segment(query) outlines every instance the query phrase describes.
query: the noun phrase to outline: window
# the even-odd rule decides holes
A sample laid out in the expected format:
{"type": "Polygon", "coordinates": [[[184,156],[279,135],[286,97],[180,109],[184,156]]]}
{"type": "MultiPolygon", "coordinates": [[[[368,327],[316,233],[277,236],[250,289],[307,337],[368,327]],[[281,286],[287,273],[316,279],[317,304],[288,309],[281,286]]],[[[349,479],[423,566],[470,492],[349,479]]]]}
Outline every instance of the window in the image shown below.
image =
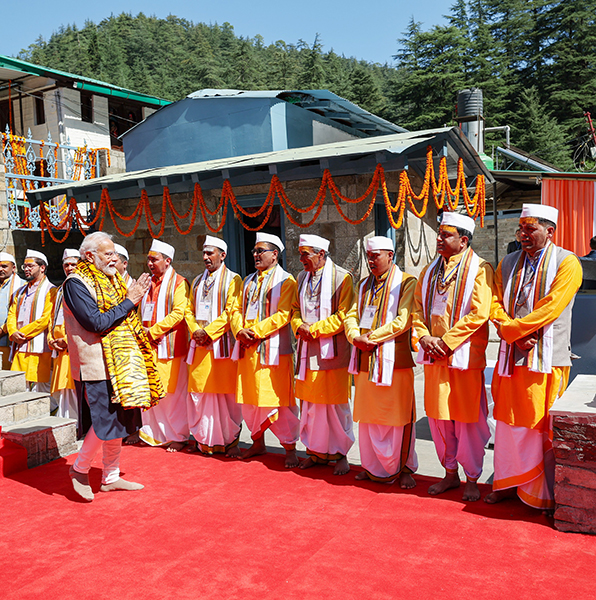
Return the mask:
{"type": "Polygon", "coordinates": [[[83,122],[93,123],[93,98],[91,94],[83,92],[82,91],[80,95],[81,101],[81,118],[83,122]]]}
{"type": "Polygon", "coordinates": [[[45,123],[46,121],[44,105],[44,99],[42,94],[34,95],[35,109],[35,125],[40,125],[45,123]]]}

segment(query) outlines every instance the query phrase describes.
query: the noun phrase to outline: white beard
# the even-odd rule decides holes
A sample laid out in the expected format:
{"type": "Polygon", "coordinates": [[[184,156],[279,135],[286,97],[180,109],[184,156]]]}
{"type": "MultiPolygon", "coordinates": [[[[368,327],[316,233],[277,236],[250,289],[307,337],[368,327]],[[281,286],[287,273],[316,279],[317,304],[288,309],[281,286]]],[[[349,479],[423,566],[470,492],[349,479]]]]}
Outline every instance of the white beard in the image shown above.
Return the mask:
{"type": "Polygon", "coordinates": [[[116,273],[116,266],[110,266],[110,263],[106,261],[102,261],[96,254],[93,254],[93,263],[96,268],[101,271],[105,274],[109,276],[114,276],[116,273]]]}

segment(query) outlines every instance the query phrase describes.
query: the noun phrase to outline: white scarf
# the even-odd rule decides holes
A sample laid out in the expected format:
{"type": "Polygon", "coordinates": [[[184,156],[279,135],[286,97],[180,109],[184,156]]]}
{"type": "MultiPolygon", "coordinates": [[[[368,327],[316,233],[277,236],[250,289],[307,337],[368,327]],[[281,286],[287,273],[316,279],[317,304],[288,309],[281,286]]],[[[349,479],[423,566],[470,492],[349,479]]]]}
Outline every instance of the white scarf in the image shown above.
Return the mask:
{"type": "MultiPolygon", "coordinates": [[[[224,297],[221,302],[222,312],[218,311],[220,303],[218,294],[222,272],[232,273],[227,269],[223,269],[223,263],[214,274],[214,281],[212,285],[213,291],[209,314],[208,323],[212,322],[219,317],[225,308],[226,301],[224,297]]],[[[210,274],[209,270],[205,270],[196,286],[194,295],[195,307],[195,317],[197,321],[201,320],[199,316],[200,300],[203,296],[203,292],[206,281],[210,274]]],[[[230,357],[225,355],[224,348],[219,339],[213,345],[214,359],[225,359],[230,357]]],[[[191,339],[186,364],[192,364],[196,347],[195,339],[191,339]]],[[[227,298],[229,284],[224,286],[222,293],[227,298]]]]}
{"type": "MultiPolygon", "coordinates": [[[[270,281],[264,280],[259,295],[259,321],[277,312],[283,282],[291,276],[278,263],[274,268],[270,281]],[[271,289],[271,298],[269,315],[265,315],[265,296],[267,291],[266,287],[271,289]]],[[[260,347],[260,359],[261,365],[268,366],[275,366],[279,365],[280,349],[280,339],[279,330],[261,342],[260,347]]],[[[245,326],[246,315],[244,313],[248,305],[248,301],[253,283],[257,286],[258,271],[246,278],[243,288],[243,326],[245,326]]],[[[236,340],[231,359],[237,361],[240,356],[240,342],[236,340]]]]}
{"type": "MultiPolygon", "coordinates": [[[[542,369],[540,366],[540,353],[535,351],[535,347],[531,350],[528,356],[529,359],[528,370],[533,372],[552,373],[553,343],[553,323],[543,327],[543,340],[542,369]]],[[[499,375],[505,377],[511,377],[513,373],[508,370],[507,353],[507,344],[505,340],[501,340],[499,348],[498,371],[499,375]]],[[[549,292],[557,272],[556,248],[553,248],[553,252],[547,268],[545,286],[545,294],[546,296],[549,292]]],[[[506,285],[503,297],[503,305],[506,311],[510,304],[512,291],[511,288],[515,273],[515,266],[511,271],[506,285]]],[[[537,275],[533,279],[531,290],[526,303],[530,312],[534,311],[534,302],[536,285],[539,279],[537,275]]],[[[539,269],[544,258],[546,258],[546,247],[536,268],[539,269]]],[[[517,298],[522,289],[520,284],[515,300],[517,303],[517,298]]],[[[510,352],[514,351],[514,347],[510,347],[510,352]]],[[[527,257],[523,268],[525,269],[527,257]]],[[[509,316],[515,318],[514,314],[509,316]]],[[[523,272],[521,275],[523,281],[523,272]]]]}
{"type": "MultiPolygon", "coordinates": [[[[157,302],[154,310],[156,311],[155,323],[162,321],[166,315],[167,293],[171,277],[175,275],[174,269],[170,265],[167,269],[163,277],[158,294],[157,302]]],[[[157,350],[158,359],[170,359],[174,358],[173,354],[174,348],[171,348],[171,356],[168,355],[166,334],[164,335],[158,345],[158,352],[157,350]]],[[[141,304],[141,317],[142,319],[150,290],[148,290],[143,297],[141,304]]]]}
{"type": "MultiPolygon", "coordinates": [[[[464,285],[462,310],[460,317],[461,318],[470,312],[475,280],[479,270],[480,260],[477,254],[473,253],[467,278],[464,285]]],[[[461,370],[467,370],[469,365],[471,342],[469,338],[455,349],[449,362],[449,367],[461,370]]],[[[428,306],[424,300],[427,296],[431,273],[442,258],[440,255],[429,267],[426,272],[423,280],[421,292],[424,319],[428,322],[429,316],[427,313],[428,306]]],[[[427,365],[432,364],[435,362],[425,357],[424,349],[420,348],[417,355],[417,363],[427,365]]],[[[432,308],[433,299],[432,298],[429,304],[432,308]]]]}
{"type": "MultiPolygon", "coordinates": [[[[395,360],[395,337],[382,343],[382,353],[378,348],[374,350],[373,357],[374,361],[371,381],[379,386],[391,386],[392,382],[395,360]],[[379,381],[380,364],[381,356],[382,355],[382,376],[379,381]]],[[[403,274],[397,265],[394,266],[396,270],[391,287],[389,291],[390,296],[387,308],[387,311],[382,323],[377,323],[377,328],[381,327],[394,320],[397,315],[399,304],[403,274]]],[[[361,318],[363,310],[363,297],[367,285],[372,275],[362,281],[359,288],[358,304],[357,306],[359,319],[361,318]]],[[[352,347],[350,362],[348,371],[352,374],[358,374],[358,356],[357,347],[352,347]]],[[[378,316],[382,319],[382,314],[378,316]]]]}
{"type": "MultiPolygon", "coordinates": [[[[320,283],[321,290],[319,307],[318,312],[318,320],[322,320],[331,316],[332,312],[332,300],[334,289],[334,282],[333,280],[334,264],[328,257],[322,271],[320,283]]],[[[299,370],[296,379],[304,381],[306,375],[307,361],[307,342],[303,341],[299,346],[298,358],[299,366],[299,370]]],[[[335,358],[333,341],[333,337],[327,337],[319,339],[320,349],[320,356],[322,360],[329,360],[335,358]]],[[[302,288],[300,292],[300,307],[302,315],[306,315],[307,310],[306,301],[308,285],[312,279],[313,273],[308,273],[304,278],[302,288]]]]}

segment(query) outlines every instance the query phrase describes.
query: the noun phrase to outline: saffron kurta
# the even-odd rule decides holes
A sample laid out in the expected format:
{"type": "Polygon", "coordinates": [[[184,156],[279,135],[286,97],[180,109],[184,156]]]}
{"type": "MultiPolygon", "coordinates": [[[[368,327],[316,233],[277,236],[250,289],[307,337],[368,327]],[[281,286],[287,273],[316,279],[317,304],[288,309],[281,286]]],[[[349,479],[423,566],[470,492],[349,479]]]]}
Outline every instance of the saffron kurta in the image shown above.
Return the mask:
{"type": "MultiPolygon", "coordinates": [[[[369,381],[369,370],[372,352],[361,352],[358,373],[355,377],[356,389],[354,404],[354,421],[371,424],[390,426],[404,426],[415,421],[414,375],[412,368],[414,364],[412,357],[410,343],[411,311],[416,283],[416,278],[403,272],[397,317],[386,324],[376,328],[376,318],[372,329],[361,328],[358,312],[358,292],[355,293],[352,306],[345,320],[345,332],[350,344],[358,336],[371,331],[369,341],[379,344],[395,338],[395,357],[393,377],[391,386],[381,386],[369,381]]],[[[381,293],[373,296],[371,304],[378,307],[381,299],[381,293]]],[[[377,278],[378,285],[383,285],[390,271],[377,278]]],[[[355,290],[360,290],[361,281],[355,290]]]]}
{"type": "MultiPolygon", "coordinates": [[[[57,352],[57,356],[53,359],[53,365],[51,389],[52,394],[61,390],[70,389],[75,389],[74,382],[71,373],[70,360],[67,346],[67,349],[57,352]]],[[[53,315],[50,323],[47,336],[49,343],[59,339],[67,340],[62,307],[56,304],[53,311],[53,315]]],[[[56,302],[62,304],[62,295],[60,292],[56,298],[56,302]]]]}
{"type": "MultiPolygon", "coordinates": [[[[315,342],[307,342],[308,361],[304,380],[295,379],[296,397],[317,404],[342,404],[348,401],[350,394],[349,388],[350,378],[347,369],[347,364],[349,360],[349,349],[345,348],[345,364],[339,368],[326,368],[325,362],[332,364],[338,363],[337,357],[327,361],[320,358],[320,339],[333,337],[344,332],[344,321],[351,307],[353,299],[353,285],[351,275],[346,273],[340,286],[337,308],[330,316],[310,324],[309,328],[315,342]],[[316,362],[316,368],[311,368],[310,359],[316,362]]],[[[292,304],[291,326],[294,333],[305,322],[301,313],[299,290],[297,285],[292,304]]],[[[322,278],[322,267],[317,275],[322,278]]],[[[338,342],[338,350],[342,350],[338,342]]]]}
{"type": "MultiPolygon", "coordinates": [[[[29,352],[25,350],[27,343],[18,347],[12,362],[11,371],[25,371],[26,381],[44,383],[50,381],[51,365],[51,353],[45,342],[44,352],[29,352]]],[[[56,294],[56,287],[52,286],[45,295],[43,311],[40,318],[30,320],[19,328],[18,323],[19,302],[17,295],[10,308],[7,320],[7,330],[9,337],[18,330],[30,341],[38,335],[44,335],[48,327],[51,317],[56,294]]],[[[38,284],[43,285],[43,281],[38,284]]]]}
{"type": "MultiPolygon", "coordinates": [[[[278,366],[262,365],[260,359],[260,343],[245,349],[238,362],[237,403],[263,407],[295,406],[293,367],[293,353],[280,353],[278,366]]],[[[258,316],[249,320],[243,312],[242,298],[236,303],[231,325],[235,337],[242,328],[251,329],[260,340],[264,340],[289,325],[291,308],[296,286],[295,280],[291,275],[282,282],[277,311],[262,320],[258,316]]],[[[270,274],[271,269],[258,273],[256,280],[259,290],[265,277],[270,274]]]]}
{"type": "MultiPolygon", "coordinates": [[[[493,378],[492,392],[495,403],[493,415],[496,419],[510,425],[548,431],[548,412],[558,395],[563,393],[567,385],[570,367],[553,365],[551,374],[530,371],[526,366],[515,366],[512,377],[500,377],[496,372],[493,378]]],[[[535,332],[558,319],[574,297],[582,281],[582,269],[576,255],[568,255],[561,263],[547,295],[537,302],[532,312],[522,318],[511,318],[503,306],[503,292],[505,283],[502,274],[502,262],[497,269],[491,313],[491,320],[500,322],[499,330],[503,339],[510,344],[535,332]]]]}
{"type": "MultiPolygon", "coordinates": [[[[192,362],[189,366],[188,391],[192,393],[231,394],[236,394],[237,364],[229,358],[214,359],[213,345],[209,346],[195,346],[192,362]]],[[[231,330],[230,322],[234,308],[240,301],[242,293],[242,280],[239,275],[235,275],[226,293],[226,298],[223,312],[214,320],[210,323],[204,322],[199,325],[195,316],[196,312],[195,297],[191,294],[185,317],[187,325],[191,335],[202,326],[213,341],[219,340],[222,336],[231,330]]]]}
{"type": "MultiPolygon", "coordinates": [[[[493,268],[488,262],[481,260],[476,275],[471,300],[470,311],[451,326],[450,322],[454,303],[454,285],[450,285],[447,294],[445,310],[443,314],[431,314],[429,328],[423,314],[422,282],[430,264],[423,269],[416,289],[412,319],[413,326],[419,339],[428,335],[438,337],[453,351],[469,339],[470,349],[468,368],[464,370],[449,367],[450,357],[440,360],[435,360],[432,365],[425,365],[425,409],[428,417],[440,420],[453,420],[466,423],[474,423],[478,421],[480,410],[480,403],[484,384],[483,373],[486,363],[485,353],[488,342],[488,321],[492,298],[493,268]]],[[[446,262],[444,272],[448,274],[457,268],[465,253],[463,252],[449,258],[446,262]]]]}

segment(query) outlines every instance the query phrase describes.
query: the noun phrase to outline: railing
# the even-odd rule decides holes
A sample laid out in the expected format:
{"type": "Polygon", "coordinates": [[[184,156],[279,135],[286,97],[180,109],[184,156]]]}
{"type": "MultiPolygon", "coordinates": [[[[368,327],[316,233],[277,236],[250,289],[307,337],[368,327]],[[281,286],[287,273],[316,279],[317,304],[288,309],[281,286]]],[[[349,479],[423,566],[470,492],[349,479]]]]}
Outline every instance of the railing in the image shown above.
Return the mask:
{"type": "MultiPolygon", "coordinates": [[[[13,135],[7,127],[5,133],[1,134],[2,140],[2,156],[5,167],[7,218],[11,229],[26,229],[39,230],[40,222],[39,206],[32,208],[27,198],[28,191],[44,187],[97,177],[99,173],[98,157],[99,149],[88,149],[87,146],[79,147],[71,146],[68,139],[64,146],[53,142],[49,132],[47,140],[33,140],[30,128],[27,137],[13,135]]],[[[63,195],[54,199],[46,206],[52,225],[58,229],[67,217],[68,207],[66,197],[63,195]]]]}

